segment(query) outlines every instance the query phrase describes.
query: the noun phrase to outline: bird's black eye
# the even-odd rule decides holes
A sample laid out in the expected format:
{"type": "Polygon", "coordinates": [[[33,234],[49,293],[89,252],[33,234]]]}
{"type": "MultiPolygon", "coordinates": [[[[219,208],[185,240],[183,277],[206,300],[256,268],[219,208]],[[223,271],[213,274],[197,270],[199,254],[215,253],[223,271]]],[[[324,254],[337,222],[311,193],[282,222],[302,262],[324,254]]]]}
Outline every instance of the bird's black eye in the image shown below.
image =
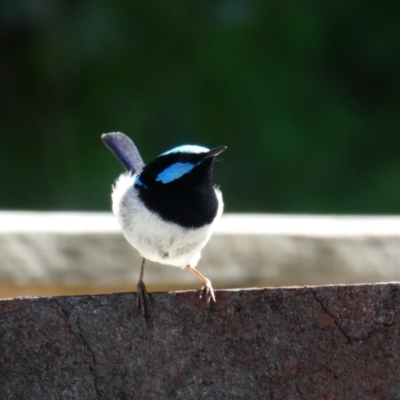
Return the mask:
{"type": "Polygon", "coordinates": [[[191,160],[189,160],[189,156],[185,154],[182,154],[179,159],[179,162],[182,163],[187,163],[191,160]]]}

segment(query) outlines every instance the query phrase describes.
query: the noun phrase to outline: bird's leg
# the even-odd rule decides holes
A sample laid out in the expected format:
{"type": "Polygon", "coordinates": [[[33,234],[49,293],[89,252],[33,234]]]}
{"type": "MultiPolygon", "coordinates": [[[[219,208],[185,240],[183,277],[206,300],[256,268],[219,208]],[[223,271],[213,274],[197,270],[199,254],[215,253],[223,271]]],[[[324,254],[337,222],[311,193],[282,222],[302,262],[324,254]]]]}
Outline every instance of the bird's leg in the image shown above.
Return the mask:
{"type": "Polygon", "coordinates": [[[146,259],[144,258],[143,258],[141,266],[140,275],[139,280],[137,284],[137,300],[136,305],[138,310],[141,310],[142,315],[146,317],[147,313],[146,306],[146,302],[150,304],[151,306],[151,302],[150,297],[146,289],[143,279],[145,263],[146,259]]]}
{"type": "Polygon", "coordinates": [[[212,287],[211,281],[200,273],[194,268],[188,265],[186,268],[187,269],[195,275],[201,280],[203,284],[202,291],[200,298],[204,296],[209,307],[211,305],[211,301],[216,302],[214,291],[212,287]]]}

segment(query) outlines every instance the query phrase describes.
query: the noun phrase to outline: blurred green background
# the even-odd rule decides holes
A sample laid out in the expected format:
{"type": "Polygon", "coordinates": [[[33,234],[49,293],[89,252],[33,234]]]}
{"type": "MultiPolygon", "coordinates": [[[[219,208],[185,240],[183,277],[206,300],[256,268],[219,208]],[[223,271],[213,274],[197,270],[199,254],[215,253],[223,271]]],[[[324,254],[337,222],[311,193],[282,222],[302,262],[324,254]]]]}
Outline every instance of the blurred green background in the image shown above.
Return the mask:
{"type": "Polygon", "coordinates": [[[119,130],[131,136],[147,161],[177,144],[194,143],[207,146],[228,145],[222,161],[216,165],[215,180],[223,189],[227,211],[255,212],[348,213],[400,213],[400,1],[228,1],[110,1],[2,0],[0,7],[1,28],[0,45],[1,106],[0,112],[0,209],[70,210],[110,210],[110,186],[122,169],[100,140],[100,133],[119,130]]]}

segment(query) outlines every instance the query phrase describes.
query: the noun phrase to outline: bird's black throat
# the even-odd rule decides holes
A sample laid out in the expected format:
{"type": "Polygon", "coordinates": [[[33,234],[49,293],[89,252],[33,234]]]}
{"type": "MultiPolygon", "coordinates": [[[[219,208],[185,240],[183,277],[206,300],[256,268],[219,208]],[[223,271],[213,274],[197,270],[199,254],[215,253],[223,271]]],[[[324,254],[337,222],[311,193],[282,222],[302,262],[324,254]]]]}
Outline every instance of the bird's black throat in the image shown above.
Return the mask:
{"type": "Polygon", "coordinates": [[[166,184],[151,179],[152,172],[146,177],[146,170],[140,177],[145,184],[144,186],[138,185],[134,186],[139,192],[139,196],[147,208],[153,212],[158,214],[163,220],[175,223],[186,228],[198,228],[211,223],[217,215],[218,209],[218,201],[212,181],[212,170],[213,158],[205,160],[191,171],[180,178],[166,184]]]}

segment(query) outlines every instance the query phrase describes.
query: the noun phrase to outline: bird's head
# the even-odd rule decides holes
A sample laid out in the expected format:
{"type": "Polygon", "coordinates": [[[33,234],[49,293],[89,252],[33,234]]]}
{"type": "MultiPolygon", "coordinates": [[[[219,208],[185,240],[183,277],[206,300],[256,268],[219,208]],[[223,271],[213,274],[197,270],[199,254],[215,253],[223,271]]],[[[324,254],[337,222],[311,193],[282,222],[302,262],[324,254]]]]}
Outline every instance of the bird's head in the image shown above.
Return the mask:
{"type": "Polygon", "coordinates": [[[170,186],[181,187],[194,187],[206,184],[212,185],[212,168],[215,157],[225,150],[227,146],[221,146],[211,149],[195,145],[181,145],[163,153],[145,166],[139,177],[136,181],[136,185],[144,189],[170,186]]]}
{"type": "Polygon", "coordinates": [[[183,145],[163,153],[145,166],[135,181],[135,187],[138,191],[139,196],[147,208],[158,214],[162,219],[176,223],[182,227],[193,228],[203,226],[212,222],[216,216],[220,206],[212,180],[213,159],[227,147],[221,146],[213,149],[192,145],[183,145]]]}

